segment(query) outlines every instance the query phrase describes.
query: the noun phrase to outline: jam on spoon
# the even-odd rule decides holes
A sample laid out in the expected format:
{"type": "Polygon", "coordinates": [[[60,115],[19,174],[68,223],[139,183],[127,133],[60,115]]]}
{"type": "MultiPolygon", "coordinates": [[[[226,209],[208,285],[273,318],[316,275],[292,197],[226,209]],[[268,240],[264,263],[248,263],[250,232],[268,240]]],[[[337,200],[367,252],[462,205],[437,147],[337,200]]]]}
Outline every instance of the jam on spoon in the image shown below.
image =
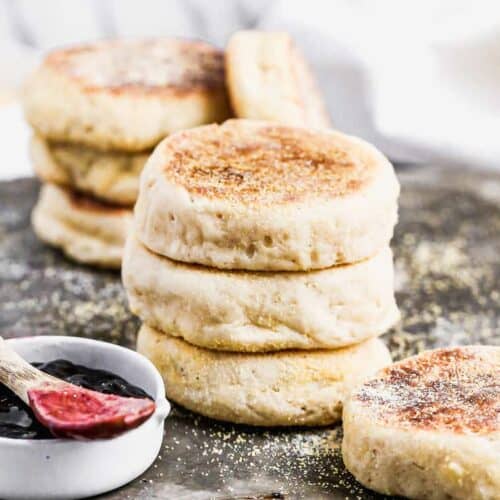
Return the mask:
{"type": "MultiPolygon", "coordinates": [[[[134,390],[125,397],[117,394],[98,392],[60,379],[39,370],[25,361],[0,338],[0,380],[26,404],[30,406],[38,421],[55,436],[79,439],[109,438],[136,427],[146,420],[155,411],[155,402],[134,390]]],[[[16,419],[13,413],[11,418],[16,419]]]]}
{"type": "MultiPolygon", "coordinates": [[[[130,383],[119,376],[108,371],[89,368],[63,359],[57,359],[43,363],[32,363],[36,368],[55,377],[85,388],[108,394],[114,394],[126,397],[152,398],[142,389],[130,383]]],[[[21,400],[9,389],[4,385],[0,383],[0,437],[23,439],[50,439],[54,437],[47,428],[41,425],[36,418],[30,407],[21,400]]]]}

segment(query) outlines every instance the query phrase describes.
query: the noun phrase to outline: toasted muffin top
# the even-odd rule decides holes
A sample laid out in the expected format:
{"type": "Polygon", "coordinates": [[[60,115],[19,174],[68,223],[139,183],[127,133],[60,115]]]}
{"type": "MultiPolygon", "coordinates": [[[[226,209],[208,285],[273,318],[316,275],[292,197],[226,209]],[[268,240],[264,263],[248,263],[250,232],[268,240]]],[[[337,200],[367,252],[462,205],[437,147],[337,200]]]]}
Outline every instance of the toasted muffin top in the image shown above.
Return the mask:
{"type": "Polygon", "coordinates": [[[230,120],[221,125],[210,125],[179,132],[169,137],[158,147],[155,160],[162,169],[168,182],[183,187],[193,196],[239,203],[269,205],[321,200],[342,197],[360,190],[374,178],[380,169],[392,167],[384,157],[373,148],[360,140],[332,131],[315,131],[258,121],[244,120],[230,120]]]}
{"type": "Polygon", "coordinates": [[[364,384],[354,395],[354,401],[369,409],[378,421],[400,428],[408,429],[444,431],[459,434],[486,434],[500,431],[500,347],[486,346],[472,346],[440,349],[423,353],[395,364],[381,371],[378,377],[364,384]]]}
{"type": "Polygon", "coordinates": [[[224,61],[223,52],[203,42],[171,38],[170,39],[117,40],[103,41],[54,51],[48,55],[44,62],[43,66],[75,81],[88,92],[105,91],[116,94],[123,93],[160,94],[160,93],[179,94],[222,88],[224,84],[224,61]]]}

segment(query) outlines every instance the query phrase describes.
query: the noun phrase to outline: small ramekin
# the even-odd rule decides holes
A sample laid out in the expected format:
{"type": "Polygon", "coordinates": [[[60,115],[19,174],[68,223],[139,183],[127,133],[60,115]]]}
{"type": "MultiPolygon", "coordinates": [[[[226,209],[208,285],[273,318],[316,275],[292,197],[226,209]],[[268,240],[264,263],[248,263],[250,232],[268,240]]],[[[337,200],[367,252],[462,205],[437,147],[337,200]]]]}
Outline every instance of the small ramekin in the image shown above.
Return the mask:
{"type": "Polygon", "coordinates": [[[122,486],[137,477],[153,463],[160,449],[163,436],[163,423],[171,408],[165,397],[165,390],[161,376],[149,360],[132,350],[104,342],[84,338],[56,336],[12,338],[7,341],[22,357],[31,362],[43,362],[62,358],[93,368],[108,370],[124,378],[131,383],[142,388],[155,399],[157,408],[154,414],[140,426],[113,439],[88,441],[84,442],[65,439],[30,440],[0,437],[0,498],[13,499],[74,499],[100,494],[122,486]]]}

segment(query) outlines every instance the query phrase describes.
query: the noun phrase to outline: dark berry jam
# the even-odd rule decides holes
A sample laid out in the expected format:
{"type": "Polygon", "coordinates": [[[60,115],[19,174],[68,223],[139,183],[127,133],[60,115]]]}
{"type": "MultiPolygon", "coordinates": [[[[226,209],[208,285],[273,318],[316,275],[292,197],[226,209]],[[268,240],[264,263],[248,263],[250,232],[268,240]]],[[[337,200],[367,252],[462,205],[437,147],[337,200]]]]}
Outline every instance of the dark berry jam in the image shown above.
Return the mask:
{"type": "MultiPolygon", "coordinates": [[[[122,378],[108,371],[92,369],[81,365],[77,365],[65,360],[60,359],[44,363],[32,363],[35,367],[53,376],[79,386],[106,394],[113,394],[125,397],[152,398],[144,391],[138,387],[131,384],[122,378]]],[[[4,385],[0,383],[0,436],[17,439],[53,439],[52,434],[37,421],[31,409],[4,385]]]]}

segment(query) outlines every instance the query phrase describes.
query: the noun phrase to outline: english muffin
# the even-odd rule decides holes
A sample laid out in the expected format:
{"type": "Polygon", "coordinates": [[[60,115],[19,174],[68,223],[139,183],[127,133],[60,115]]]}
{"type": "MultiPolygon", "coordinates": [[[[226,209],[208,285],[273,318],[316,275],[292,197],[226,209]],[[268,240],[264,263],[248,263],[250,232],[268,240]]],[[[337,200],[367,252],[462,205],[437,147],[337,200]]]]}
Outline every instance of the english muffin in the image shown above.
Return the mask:
{"type": "Polygon", "coordinates": [[[362,140],[333,131],[317,131],[250,120],[230,120],[221,125],[211,125],[174,133],[157,147],[148,161],[141,177],[140,191],[135,210],[135,225],[138,239],[152,251],[175,260],[225,269],[272,270],[294,271],[316,269],[356,262],[373,256],[390,242],[397,217],[398,182],[391,164],[380,152],[362,140]]]}
{"type": "Polygon", "coordinates": [[[26,117],[37,133],[50,140],[81,143],[102,150],[116,149],[130,151],[142,151],[152,147],[173,131],[206,123],[221,121],[228,117],[229,111],[224,81],[224,57],[221,51],[203,42],[171,38],[104,41],[57,50],[49,54],[27,83],[24,94],[24,104],[26,117]]]}
{"type": "Polygon", "coordinates": [[[381,493],[419,499],[448,500],[452,499],[475,500],[498,500],[500,492],[500,347],[486,346],[446,348],[428,352],[402,361],[383,370],[353,393],[346,403],[343,416],[344,422],[343,458],[346,466],[362,484],[381,493]]]}
{"type": "Polygon", "coordinates": [[[32,213],[32,224],[35,232],[41,240],[61,249],[69,257],[79,262],[105,268],[120,268],[126,236],[132,221],[132,210],[109,205],[50,184],[46,184],[42,186],[38,201],[32,213]]]}
{"type": "Polygon", "coordinates": [[[365,378],[390,362],[390,355],[384,344],[379,339],[372,339],[352,347],[336,350],[298,351],[286,351],[262,354],[249,354],[213,351],[194,346],[182,340],[143,325],[139,332],[137,350],[149,358],[157,367],[165,380],[167,395],[170,399],[193,411],[215,419],[260,426],[323,425],[334,423],[340,419],[342,403],[351,390],[365,378]]]}
{"type": "Polygon", "coordinates": [[[103,152],[77,144],[48,142],[39,136],[35,135],[31,138],[30,152],[35,172],[42,181],[55,184],[73,189],[110,203],[127,206],[133,206],[137,198],[139,186],[139,177],[149,155],[148,153],[137,153],[103,152]]]}
{"type": "Polygon", "coordinates": [[[301,349],[336,348],[353,344],[383,333],[398,319],[398,310],[394,299],[392,253],[388,247],[372,258],[359,263],[310,272],[254,272],[217,270],[202,266],[179,263],[148,251],[131,232],[126,245],[122,269],[122,276],[131,310],[149,325],[202,347],[219,350],[257,352],[294,348],[301,349]]]}
{"type": "Polygon", "coordinates": [[[277,33],[253,31],[241,31],[234,34],[229,41],[226,51],[226,81],[233,109],[237,117],[274,121],[282,124],[317,128],[330,127],[330,121],[322,97],[307,63],[287,33],[277,33]]]}

